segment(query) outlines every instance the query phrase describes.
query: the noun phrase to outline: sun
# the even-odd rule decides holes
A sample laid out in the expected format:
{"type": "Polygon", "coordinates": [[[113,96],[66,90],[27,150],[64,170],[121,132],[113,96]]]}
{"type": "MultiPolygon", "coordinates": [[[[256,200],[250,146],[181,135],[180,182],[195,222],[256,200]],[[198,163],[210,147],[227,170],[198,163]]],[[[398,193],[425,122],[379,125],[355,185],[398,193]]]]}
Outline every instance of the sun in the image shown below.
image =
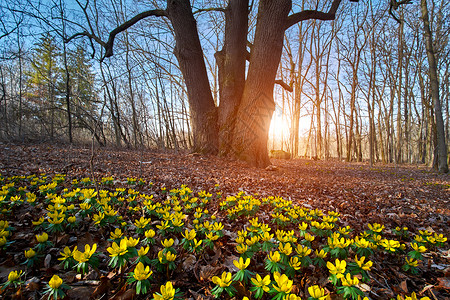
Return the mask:
{"type": "Polygon", "coordinates": [[[287,116],[282,114],[279,112],[275,111],[272,117],[272,118],[269,130],[269,138],[278,143],[278,142],[285,141],[289,138],[289,134],[290,128],[287,116]]]}

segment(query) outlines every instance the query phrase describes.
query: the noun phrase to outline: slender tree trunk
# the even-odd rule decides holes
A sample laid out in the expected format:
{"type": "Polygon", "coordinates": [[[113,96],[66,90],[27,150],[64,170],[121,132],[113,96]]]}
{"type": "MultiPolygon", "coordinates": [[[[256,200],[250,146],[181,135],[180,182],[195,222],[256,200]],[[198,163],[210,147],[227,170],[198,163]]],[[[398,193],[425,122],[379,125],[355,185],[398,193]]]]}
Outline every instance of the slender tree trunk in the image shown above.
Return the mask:
{"type": "Polygon", "coordinates": [[[396,84],[397,92],[397,136],[396,159],[396,163],[402,163],[402,146],[403,142],[402,123],[402,116],[401,112],[402,96],[403,73],[403,32],[404,22],[400,22],[399,31],[398,38],[399,36],[398,45],[398,71],[396,84]]]}
{"type": "Polygon", "coordinates": [[[194,142],[193,150],[196,152],[215,154],[218,152],[218,143],[217,112],[213,99],[210,87],[197,27],[189,0],[167,0],[167,13],[174,30],[176,42],[175,51],[175,55],[177,59],[186,84],[190,109],[190,113],[194,142]]]}
{"type": "Polygon", "coordinates": [[[431,95],[433,100],[436,126],[437,151],[436,151],[438,163],[438,168],[439,172],[448,173],[447,154],[447,148],[445,138],[444,124],[442,114],[439,90],[439,86],[435,53],[433,47],[433,41],[429,21],[427,4],[427,0],[421,0],[421,8],[425,39],[426,45],[426,49],[429,67],[428,69],[430,78],[431,95]]]}

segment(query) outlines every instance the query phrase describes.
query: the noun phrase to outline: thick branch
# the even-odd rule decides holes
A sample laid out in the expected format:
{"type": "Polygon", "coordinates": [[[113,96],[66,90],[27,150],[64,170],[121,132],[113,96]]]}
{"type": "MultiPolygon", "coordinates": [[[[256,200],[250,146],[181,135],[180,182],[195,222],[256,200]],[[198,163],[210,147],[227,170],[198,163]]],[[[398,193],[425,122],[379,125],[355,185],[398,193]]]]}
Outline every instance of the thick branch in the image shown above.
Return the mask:
{"type": "Polygon", "coordinates": [[[328,12],[324,12],[316,10],[306,10],[290,15],[287,19],[286,25],[286,29],[294,25],[299,22],[311,19],[324,20],[334,20],[336,15],[336,12],[341,2],[341,0],[333,0],[332,4],[328,12]]]}
{"type": "Polygon", "coordinates": [[[293,84],[289,85],[282,80],[275,80],[275,84],[278,84],[286,90],[290,92],[293,92],[293,84]]]}
{"type": "Polygon", "coordinates": [[[401,23],[402,19],[401,21],[393,12],[393,10],[397,10],[401,5],[409,4],[412,3],[412,0],[401,0],[399,1],[395,0],[391,0],[390,2],[389,13],[394,19],[395,20],[399,23],[401,23]]]}
{"type": "Polygon", "coordinates": [[[155,9],[157,10],[152,10],[140,13],[131,19],[123,23],[112,31],[110,32],[108,41],[106,42],[105,46],[106,54],[105,52],[105,57],[111,57],[113,54],[113,47],[115,36],[119,33],[124,31],[135,24],[139,21],[147,17],[151,16],[155,16],[159,17],[163,16],[167,16],[167,12],[164,10],[155,9]]]}
{"type": "Polygon", "coordinates": [[[98,37],[97,36],[86,31],[82,32],[80,32],[73,35],[67,38],[64,38],[64,42],[67,43],[76,38],[84,36],[89,38],[91,41],[92,39],[94,40],[103,47],[107,46],[106,45],[106,43],[104,42],[98,37]]]}
{"type": "Polygon", "coordinates": [[[193,15],[203,12],[208,12],[212,11],[221,12],[225,12],[225,8],[206,8],[202,9],[199,9],[193,12],[193,15]]]}

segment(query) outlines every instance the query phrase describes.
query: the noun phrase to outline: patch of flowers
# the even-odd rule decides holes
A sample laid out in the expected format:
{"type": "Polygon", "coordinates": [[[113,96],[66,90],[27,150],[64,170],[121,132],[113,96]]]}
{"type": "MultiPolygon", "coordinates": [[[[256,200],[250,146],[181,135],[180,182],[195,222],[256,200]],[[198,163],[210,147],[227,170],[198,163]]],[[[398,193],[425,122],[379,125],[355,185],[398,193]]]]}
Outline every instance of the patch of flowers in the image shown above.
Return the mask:
{"type": "MultiPolygon", "coordinates": [[[[111,176],[101,178],[97,189],[92,178],[75,178],[68,180],[65,175],[57,174],[53,176],[42,174],[28,176],[0,177],[0,255],[15,260],[16,266],[2,283],[0,295],[10,296],[27,290],[22,289],[24,282],[40,270],[50,249],[59,248],[57,257],[45,263],[53,268],[43,276],[47,283],[39,287],[48,298],[59,299],[70,293],[71,283],[63,280],[65,271],[76,271],[82,281],[91,272],[112,274],[109,279],[115,282],[115,292],[131,287],[143,299],[152,295],[154,299],[182,299],[192,292],[180,278],[197,279],[202,287],[202,293],[219,298],[292,300],[297,299],[331,299],[331,294],[339,294],[345,299],[371,299],[371,291],[364,287],[373,283],[373,270],[383,268],[383,257],[391,258],[398,270],[414,275],[421,274],[424,262],[430,263],[429,251],[448,246],[447,238],[441,233],[421,229],[416,235],[405,227],[398,227],[391,231],[379,223],[367,224],[366,231],[358,232],[340,222],[340,212],[306,208],[279,197],[258,198],[241,192],[224,198],[217,185],[214,194],[204,191],[194,192],[185,185],[175,189],[158,188],[152,183],[147,184],[144,179],[129,177],[122,183],[111,176]],[[14,246],[18,226],[26,212],[34,219],[25,225],[34,236],[20,256],[9,252],[14,246]],[[94,238],[89,241],[82,238],[86,232],[93,232],[94,238]],[[211,272],[204,271],[209,264],[217,264],[211,272]],[[217,253],[225,253],[227,256],[210,259],[217,253]]],[[[395,299],[430,299],[412,294],[397,295],[395,299]]]]}

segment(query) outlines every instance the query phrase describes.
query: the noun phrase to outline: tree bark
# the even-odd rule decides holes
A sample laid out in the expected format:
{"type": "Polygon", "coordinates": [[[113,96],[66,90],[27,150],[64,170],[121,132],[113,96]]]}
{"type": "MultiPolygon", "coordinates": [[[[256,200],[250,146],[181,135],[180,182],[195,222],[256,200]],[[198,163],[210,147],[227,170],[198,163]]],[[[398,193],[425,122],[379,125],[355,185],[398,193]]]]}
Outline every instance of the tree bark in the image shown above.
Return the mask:
{"type": "Polygon", "coordinates": [[[217,110],[214,103],[209,83],[196,23],[189,0],[167,0],[167,14],[170,20],[174,30],[176,43],[175,50],[175,55],[177,59],[186,84],[187,91],[190,108],[190,113],[193,135],[193,151],[208,154],[216,154],[218,150],[217,110]]]}
{"type": "Polygon", "coordinates": [[[447,148],[445,138],[444,124],[442,114],[439,90],[439,84],[438,79],[436,58],[433,46],[433,41],[429,21],[427,4],[427,0],[421,0],[421,10],[424,29],[424,33],[426,45],[426,49],[429,67],[428,69],[430,78],[431,95],[433,100],[436,128],[437,148],[436,155],[437,153],[438,169],[439,172],[448,173],[447,154],[447,148]]]}
{"type": "Polygon", "coordinates": [[[219,138],[219,155],[228,155],[231,148],[233,138],[233,134],[236,118],[236,114],[240,104],[245,84],[245,71],[247,52],[248,16],[249,10],[248,11],[249,0],[230,0],[229,4],[225,11],[225,38],[224,45],[221,51],[217,52],[215,55],[218,66],[220,103],[218,114],[219,138]]]}
{"type": "Polygon", "coordinates": [[[270,164],[267,148],[268,134],[270,123],[275,107],[273,96],[274,82],[281,56],[286,22],[292,3],[288,0],[277,1],[261,0],[259,5],[258,14],[255,32],[254,44],[252,48],[248,72],[248,76],[245,85],[241,102],[237,115],[232,146],[233,155],[240,159],[258,167],[264,167],[270,164]]]}

